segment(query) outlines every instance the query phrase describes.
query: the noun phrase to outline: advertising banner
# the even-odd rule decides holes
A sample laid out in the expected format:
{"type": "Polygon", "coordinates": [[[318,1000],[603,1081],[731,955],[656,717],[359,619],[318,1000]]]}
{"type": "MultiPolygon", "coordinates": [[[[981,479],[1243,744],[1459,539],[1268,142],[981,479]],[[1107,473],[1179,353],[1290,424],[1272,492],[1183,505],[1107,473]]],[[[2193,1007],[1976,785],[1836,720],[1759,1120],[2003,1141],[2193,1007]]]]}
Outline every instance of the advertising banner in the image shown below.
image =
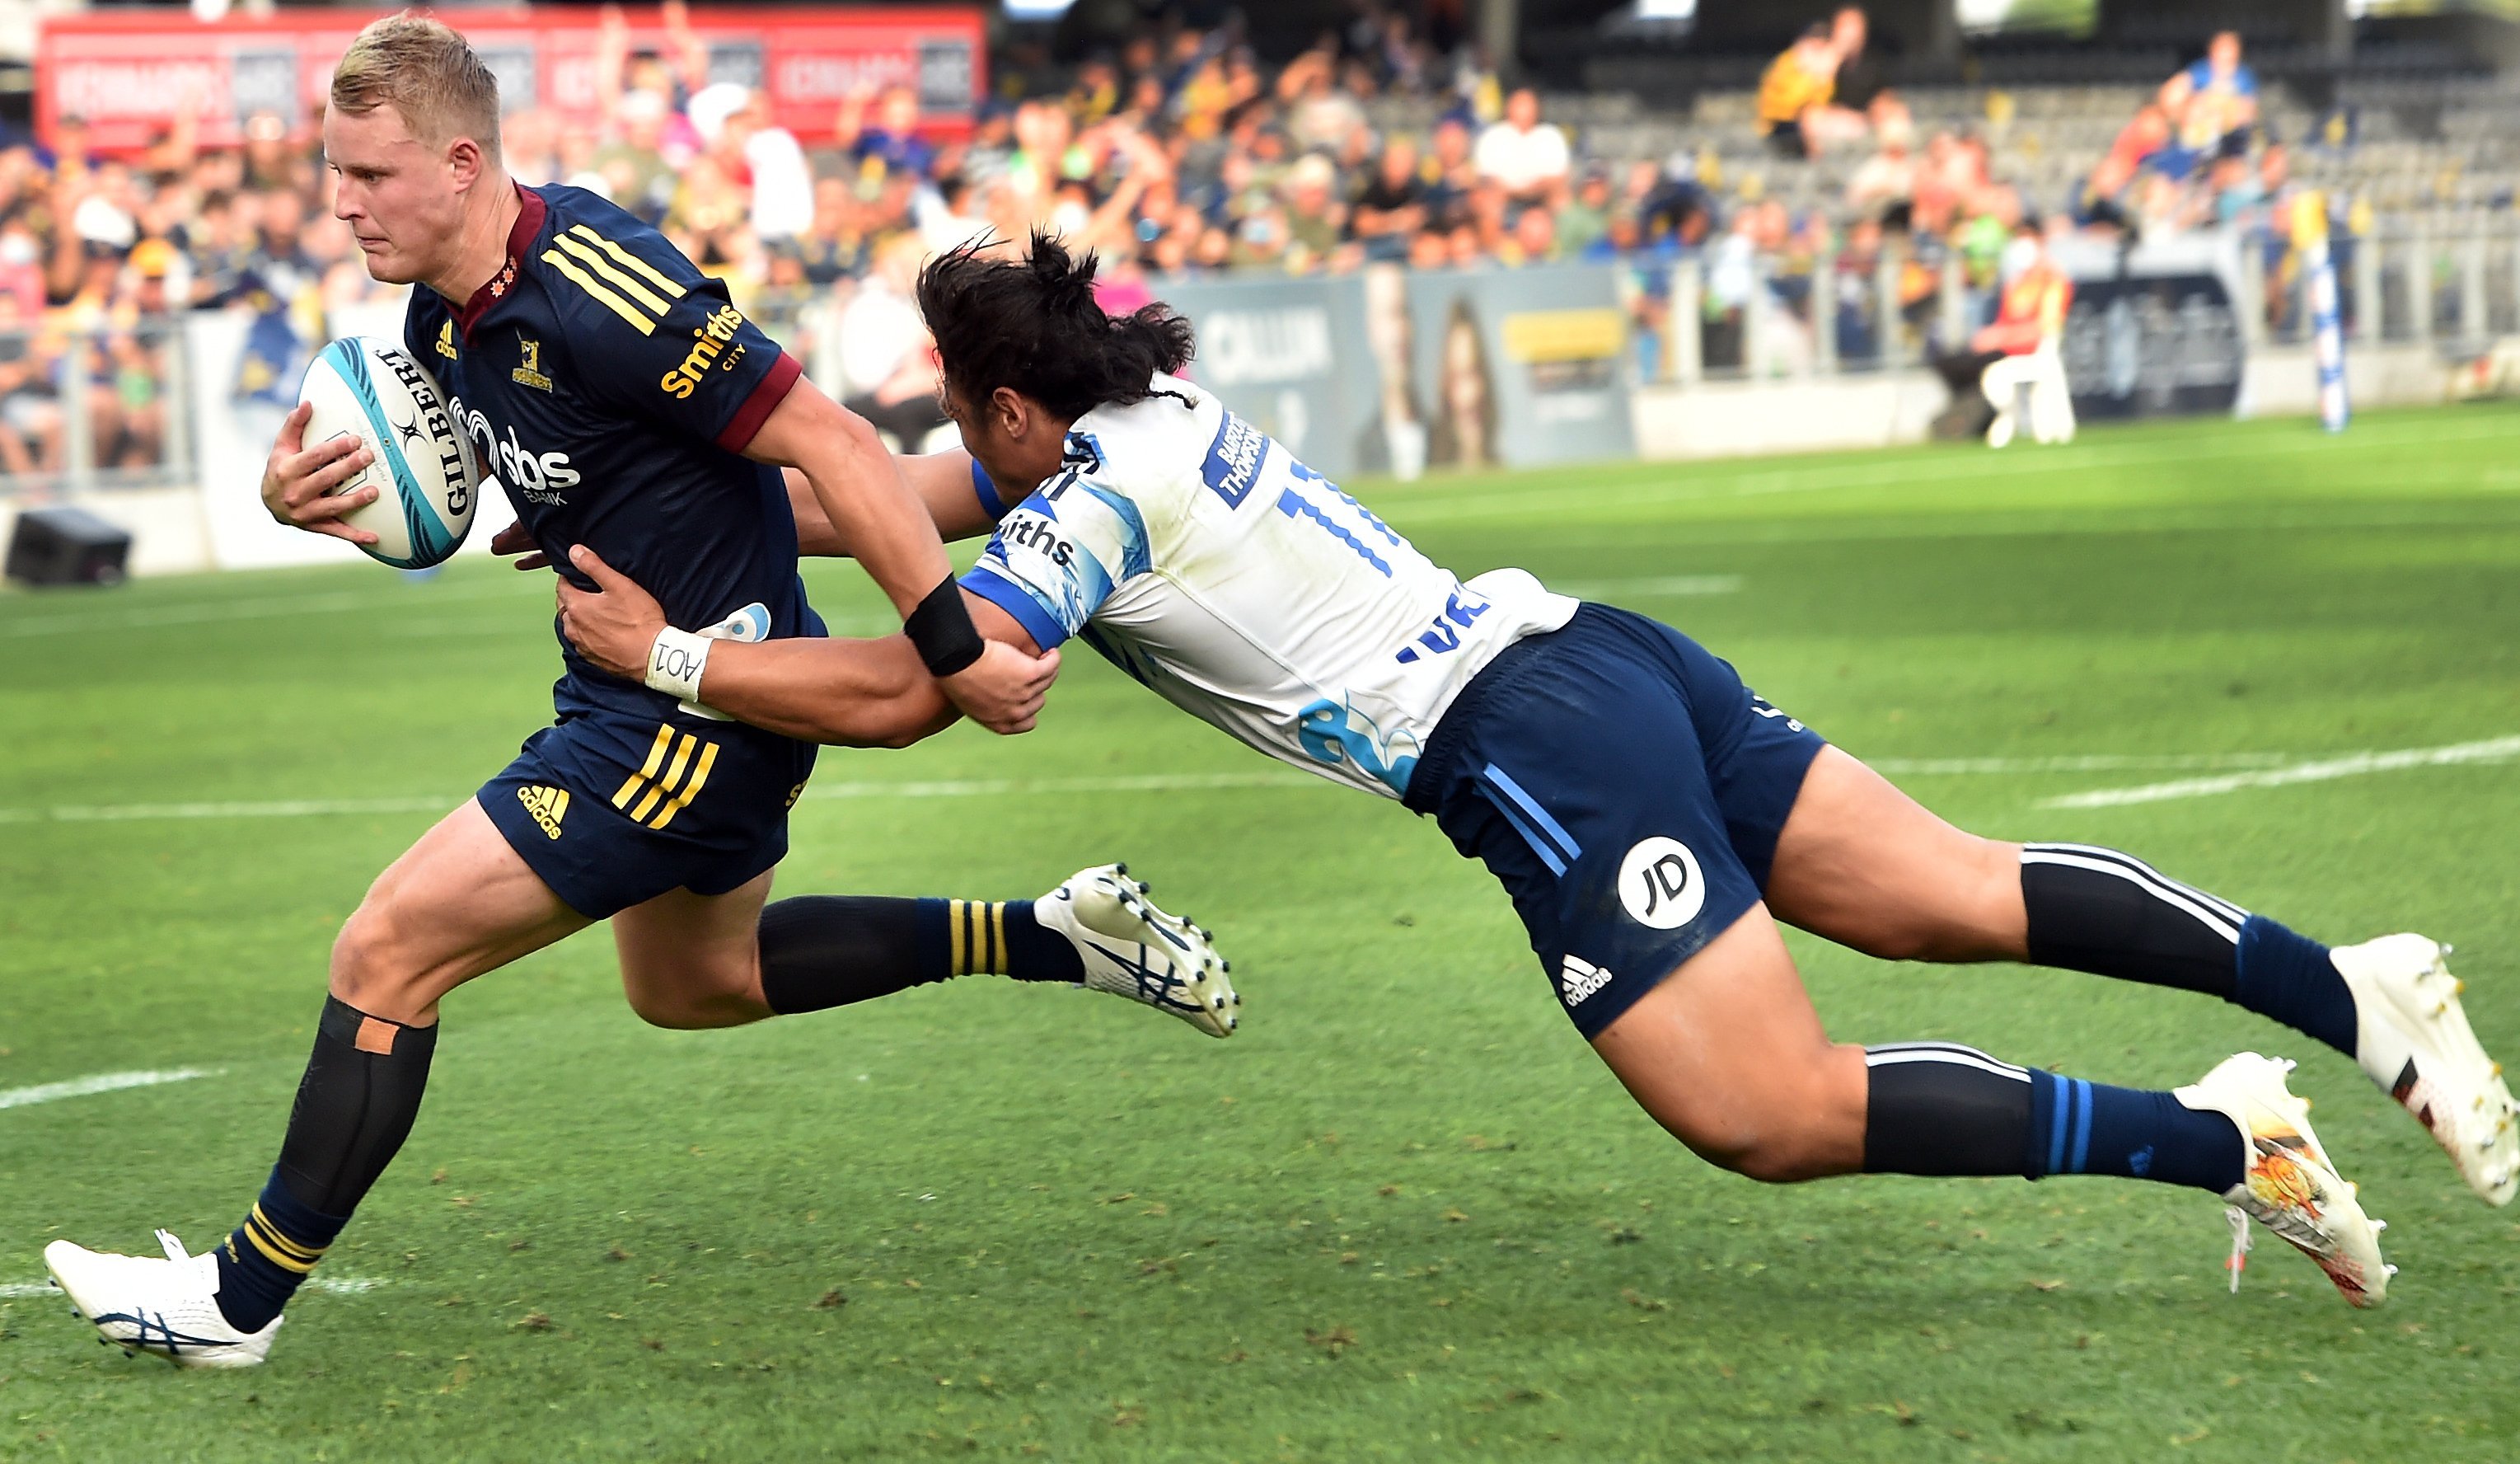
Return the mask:
{"type": "MultiPolygon", "coordinates": [[[[263,19],[235,16],[204,24],[181,11],[103,12],[45,19],[34,63],[37,129],[51,143],[64,117],[82,119],[95,151],[122,154],[149,146],[184,112],[193,115],[203,147],[240,146],[248,118],[268,113],[301,140],[319,124],[332,69],[361,26],[393,8],[286,11],[263,19]]],[[[967,130],[985,90],[986,25],[979,10],[957,7],[693,9],[690,28],[706,51],[709,79],[760,88],[768,98],[774,121],[809,145],[831,139],[838,105],[854,91],[908,84],[920,93],[923,127],[948,136],[967,130]]],[[[499,79],[505,109],[545,108],[566,124],[599,118],[604,32],[597,7],[519,6],[448,13],[499,79]]],[[[677,49],[654,9],[626,11],[626,51],[673,57],[677,49]]]]}
{"type": "Polygon", "coordinates": [[[1199,344],[1192,375],[1323,474],[1387,473],[1411,480],[1426,467],[1518,466],[1630,456],[1634,451],[1624,317],[1609,269],[1579,266],[1412,272],[1377,264],[1355,276],[1259,281],[1174,281],[1157,285],[1157,294],[1193,321],[1199,344]]]}
{"type": "Polygon", "coordinates": [[[1378,373],[1366,338],[1363,283],[1355,276],[1249,281],[1175,281],[1158,286],[1159,297],[1192,322],[1197,348],[1189,376],[1213,390],[1238,415],[1262,429],[1314,471],[1335,478],[1388,470],[1388,453],[1379,440],[1378,373]]]}
{"type": "Polygon", "coordinates": [[[2239,398],[2246,345],[2234,302],[2240,297],[2232,240],[2215,234],[2127,250],[2095,248],[2058,251],[2059,260],[2074,278],[2075,292],[2061,348],[2076,415],[2084,420],[2230,412],[2239,398]]]}
{"type": "Polygon", "coordinates": [[[1465,467],[1500,464],[1515,467],[1634,455],[1625,316],[1612,270],[1599,266],[1535,266],[1510,269],[1414,272],[1407,277],[1405,296],[1406,345],[1399,353],[1411,376],[1398,395],[1414,404],[1424,427],[1426,462],[1465,467]]]}

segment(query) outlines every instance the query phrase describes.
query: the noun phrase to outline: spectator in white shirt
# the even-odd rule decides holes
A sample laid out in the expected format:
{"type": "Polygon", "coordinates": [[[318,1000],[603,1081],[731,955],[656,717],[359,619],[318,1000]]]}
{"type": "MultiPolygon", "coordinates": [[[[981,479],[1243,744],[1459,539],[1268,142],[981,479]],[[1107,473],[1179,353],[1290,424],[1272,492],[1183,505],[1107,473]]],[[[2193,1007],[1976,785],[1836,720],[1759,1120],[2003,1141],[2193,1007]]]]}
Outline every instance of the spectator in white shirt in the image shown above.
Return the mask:
{"type": "Polygon", "coordinates": [[[1488,127],[1478,138],[1474,158],[1478,174],[1503,184],[1514,204],[1549,204],[1564,191],[1570,170],[1570,152],[1562,129],[1540,121],[1539,100],[1532,90],[1525,88],[1514,91],[1508,100],[1504,118],[1488,127]]]}

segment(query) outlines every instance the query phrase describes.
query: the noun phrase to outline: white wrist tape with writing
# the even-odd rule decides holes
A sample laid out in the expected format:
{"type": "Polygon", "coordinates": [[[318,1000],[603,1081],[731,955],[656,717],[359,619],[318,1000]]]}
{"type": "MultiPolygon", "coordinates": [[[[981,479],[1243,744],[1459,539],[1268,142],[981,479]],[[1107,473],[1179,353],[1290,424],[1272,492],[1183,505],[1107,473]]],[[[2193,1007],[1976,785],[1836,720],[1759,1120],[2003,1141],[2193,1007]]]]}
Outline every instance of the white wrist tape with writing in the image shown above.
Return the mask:
{"type": "Polygon", "coordinates": [[[698,703],[700,683],[711,644],[711,637],[668,626],[660,629],[652,645],[645,685],[686,703],[698,703]]]}

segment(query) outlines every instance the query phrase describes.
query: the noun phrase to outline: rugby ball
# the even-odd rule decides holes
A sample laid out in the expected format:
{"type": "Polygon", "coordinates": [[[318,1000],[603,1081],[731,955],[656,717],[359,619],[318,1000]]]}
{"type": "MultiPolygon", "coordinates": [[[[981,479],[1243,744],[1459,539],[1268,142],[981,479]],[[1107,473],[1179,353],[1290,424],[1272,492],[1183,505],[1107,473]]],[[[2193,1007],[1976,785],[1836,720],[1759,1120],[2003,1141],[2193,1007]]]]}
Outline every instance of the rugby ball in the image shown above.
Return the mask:
{"type": "Polygon", "coordinates": [[[363,473],[337,492],[372,484],[380,490],[377,500],[342,517],[344,524],[377,534],[379,543],[359,546],[373,558],[402,570],[435,566],[453,555],[469,531],[478,495],[479,474],[474,453],[433,377],[399,343],[372,337],[347,337],[329,343],[308,367],[299,397],[313,408],[302,438],[309,447],[346,435],[367,446],[373,459],[363,473]]]}

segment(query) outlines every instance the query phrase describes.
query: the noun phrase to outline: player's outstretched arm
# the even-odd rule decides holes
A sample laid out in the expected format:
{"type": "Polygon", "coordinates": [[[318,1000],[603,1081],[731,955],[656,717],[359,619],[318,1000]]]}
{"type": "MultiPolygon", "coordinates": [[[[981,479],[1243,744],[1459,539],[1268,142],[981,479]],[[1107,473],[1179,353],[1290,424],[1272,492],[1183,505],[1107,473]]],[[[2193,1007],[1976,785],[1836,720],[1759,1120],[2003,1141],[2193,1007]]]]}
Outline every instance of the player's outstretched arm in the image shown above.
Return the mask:
{"type": "MultiPolygon", "coordinates": [[[[758,643],[711,641],[698,689],[703,705],[753,725],[796,739],[840,746],[905,747],[948,726],[962,714],[928,673],[905,635],[879,639],[788,638],[758,643]]],[[[582,545],[572,551],[572,564],[599,587],[588,593],[560,578],[557,591],[562,631],[583,656],[610,673],[651,683],[664,613],[652,597],[582,545]]],[[[1037,671],[1012,731],[1030,730],[1059,664],[1057,650],[1040,656],[1030,636],[1000,609],[974,596],[966,601],[982,634],[1021,655],[1037,671]]]]}
{"type": "Polygon", "coordinates": [[[362,473],[373,457],[356,437],[345,435],[306,448],[302,435],[313,409],[303,401],[292,408],[283,424],[267,463],[260,489],[261,500],[278,523],[362,545],[378,544],[378,535],[341,523],[341,516],[376,500],[379,490],[371,484],[341,494],[336,490],[362,473]]]}
{"type": "MultiPolygon", "coordinates": [[[[749,458],[802,471],[835,534],[891,600],[925,656],[932,642],[919,640],[922,627],[968,646],[968,622],[936,525],[870,426],[806,382],[798,381],[773,410],[742,450],[749,458]]],[[[980,639],[979,656],[936,678],[947,696],[976,721],[1003,735],[1028,728],[1042,679],[1036,661],[1002,641],[980,639]]]]}
{"type": "MultiPolygon", "coordinates": [[[[972,459],[968,451],[958,448],[942,453],[894,456],[905,480],[925,507],[941,539],[950,542],[990,533],[996,523],[975,492],[972,459]]],[[[810,557],[854,557],[847,541],[833,526],[804,473],[790,467],[782,471],[799,536],[799,554],[810,557]]]]}

